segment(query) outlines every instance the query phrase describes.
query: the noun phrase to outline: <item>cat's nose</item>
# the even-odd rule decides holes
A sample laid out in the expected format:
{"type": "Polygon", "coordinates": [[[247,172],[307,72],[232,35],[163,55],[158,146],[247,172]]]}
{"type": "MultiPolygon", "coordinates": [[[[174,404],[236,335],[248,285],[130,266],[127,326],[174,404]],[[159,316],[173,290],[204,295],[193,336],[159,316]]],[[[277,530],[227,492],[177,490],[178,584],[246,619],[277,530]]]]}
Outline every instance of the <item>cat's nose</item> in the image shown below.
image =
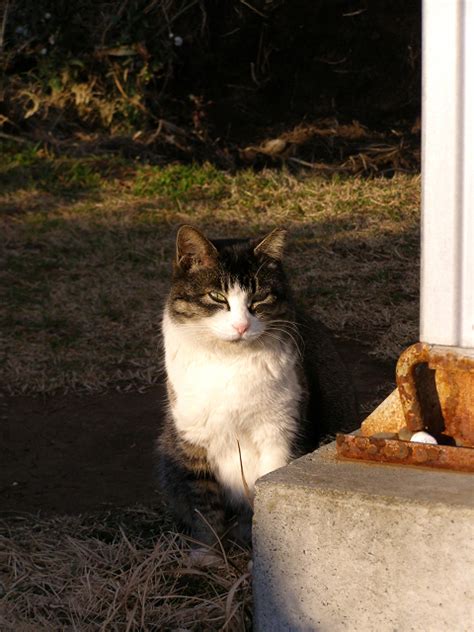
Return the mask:
{"type": "Polygon", "coordinates": [[[241,322],[232,325],[235,330],[242,336],[249,328],[250,323],[247,321],[245,322],[241,322]]]}

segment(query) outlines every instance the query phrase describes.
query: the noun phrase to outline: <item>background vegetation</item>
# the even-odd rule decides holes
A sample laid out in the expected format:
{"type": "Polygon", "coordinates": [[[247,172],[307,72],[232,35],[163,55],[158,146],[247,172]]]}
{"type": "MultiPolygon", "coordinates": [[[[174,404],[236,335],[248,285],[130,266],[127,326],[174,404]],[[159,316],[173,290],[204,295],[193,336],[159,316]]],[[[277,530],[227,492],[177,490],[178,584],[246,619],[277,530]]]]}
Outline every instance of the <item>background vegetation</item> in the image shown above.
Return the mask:
{"type": "Polygon", "coordinates": [[[11,0],[3,6],[0,53],[1,195],[6,293],[2,319],[5,334],[2,367],[9,392],[49,392],[59,389],[139,388],[158,380],[159,363],[151,339],[158,329],[159,307],[168,274],[174,228],[186,220],[222,234],[258,234],[279,222],[290,225],[294,239],[288,261],[313,309],[341,335],[372,341],[372,352],[382,358],[393,358],[415,335],[417,271],[405,258],[416,257],[419,149],[420,4],[409,1],[327,0],[290,2],[285,0],[123,0],[95,1],[11,0]],[[346,179],[353,174],[391,178],[376,180],[346,179]]]}
{"type": "Polygon", "coordinates": [[[147,165],[117,157],[104,160],[103,156],[57,158],[38,148],[22,151],[4,146],[4,161],[0,171],[3,192],[0,196],[3,285],[7,289],[0,316],[4,336],[2,368],[4,383],[11,392],[36,393],[67,389],[98,390],[112,386],[123,389],[143,388],[159,380],[160,366],[158,335],[162,301],[168,285],[176,228],[181,223],[193,223],[214,235],[259,236],[279,224],[291,228],[286,264],[301,300],[313,314],[323,319],[338,335],[365,344],[376,357],[394,360],[402,348],[417,338],[419,177],[401,174],[389,179],[369,179],[334,176],[329,179],[310,172],[297,175],[284,170],[241,170],[231,175],[207,163],[147,165]]]}
{"type": "MultiPolygon", "coordinates": [[[[109,391],[101,400],[118,399],[113,390],[141,392],[160,380],[161,360],[158,342],[160,311],[168,284],[177,225],[186,222],[198,225],[211,236],[259,236],[279,224],[291,228],[286,263],[299,300],[333,329],[341,346],[392,364],[402,348],[417,339],[418,299],[420,76],[420,0],[19,0],[0,2],[0,355],[0,423],[10,456],[26,436],[15,414],[27,402],[57,401],[65,419],[83,394],[109,391]]],[[[8,478],[0,493],[19,499],[17,515],[0,519],[0,629],[5,630],[251,630],[251,552],[239,549],[223,554],[217,567],[197,568],[189,565],[190,542],[175,530],[155,497],[152,507],[115,508],[82,516],[31,516],[23,513],[29,489],[8,478]]],[[[386,382],[374,387],[371,409],[391,386],[386,382]]],[[[115,419],[99,419],[103,431],[113,436],[115,419]]],[[[51,441],[51,457],[65,439],[76,445],[77,436],[51,441]]],[[[93,406],[88,406],[89,432],[96,426],[93,406]]],[[[38,462],[34,475],[40,479],[46,465],[38,462]]]]}
{"type": "Polygon", "coordinates": [[[58,148],[77,144],[131,152],[157,160],[164,157],[198,160],[206,159],[226,168],[248,163],[265,163],[295,155],[306,161],[337,164],[370,148],[365,162],[345,166],[355,172],[370,171],[371,159],[384,158],[380,167],[384,173],[417,168],[420,92],[420,3],[409,0],[311,0],[229,0],[77,0],[10,0],[4,11],[1,56],[1,118],[5,133],[30,137],[58,148]],[[265,140],[282,137],[286,145],[265,146],[265,140]]]}

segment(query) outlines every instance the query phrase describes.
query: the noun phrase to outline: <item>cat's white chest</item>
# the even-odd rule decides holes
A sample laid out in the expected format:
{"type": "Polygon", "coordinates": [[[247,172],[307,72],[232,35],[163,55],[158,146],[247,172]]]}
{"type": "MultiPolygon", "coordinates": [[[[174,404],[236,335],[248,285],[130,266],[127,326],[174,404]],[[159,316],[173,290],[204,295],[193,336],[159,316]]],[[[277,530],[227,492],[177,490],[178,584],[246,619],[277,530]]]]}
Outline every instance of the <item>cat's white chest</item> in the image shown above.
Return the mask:
{"type": "Polygon", "coordinates": [[[163,325],[167,373],[175,395],[171,408],[174,421],[181,436],[191,443],[206,449],[209,461],[218,479],[233,496],[240,497],[246,494],[246,486],[251,494],[257,478],[288,463],[290,456],[290,445],[296,431],[301,388],[297,378],[295,357],[279,348],[250,350],[244,347],[241,352],[224,354],[198,344],[181,334],[178,327],[165,316],[163,325]]]}

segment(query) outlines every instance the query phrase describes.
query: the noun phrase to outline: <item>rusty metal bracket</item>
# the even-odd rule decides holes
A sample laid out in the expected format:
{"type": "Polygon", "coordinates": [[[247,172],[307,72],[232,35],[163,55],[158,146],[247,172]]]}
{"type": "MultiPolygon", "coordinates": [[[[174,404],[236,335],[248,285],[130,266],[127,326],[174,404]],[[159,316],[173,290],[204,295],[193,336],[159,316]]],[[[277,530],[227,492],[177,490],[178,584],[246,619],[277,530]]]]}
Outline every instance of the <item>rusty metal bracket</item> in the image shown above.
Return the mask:
{"type": "Polygon", "coordinates": [[[398,361],[396,371],[397,385],[408,429],[413,432],[424,429],[433,434],[442,434],[453,439],[457,446],[474,447],[474,359],[465,349],[463,353],[455,352],[449,347],[434,346],[423,343],[417,343],[403,352],[398,361]],[[417,372],[423,365],[433,372],[423,379],[417,379],[417,372]],[[429,384],[434,376],[435,389],[429,384]],[[431,387],[432,392],[426,392],[431,387]]]}
{"type": "Polygon", "coordinates": [[[363,424],[358,434],[338,435],[336,442],[338,455],[345,458],[361,459],[365,461],[427,466],[474,473],[474,351],[417,343],[402,353],[397,364],[396,377],[398,390],[393,392],[370,416],[363,424]],[[409,441],[414,432],[425,431],[437,440],[437,445],[409,441]]]}
{"type": "Polygon", "coordinates": [[[338,434],[336,438],[337,454],[342,457],[367,461],[408,465],[420,465],[466,472],[474,472],[474,449],[441,445],[433,445],[390,439],[384,439],[351,435],[338,434]]]}

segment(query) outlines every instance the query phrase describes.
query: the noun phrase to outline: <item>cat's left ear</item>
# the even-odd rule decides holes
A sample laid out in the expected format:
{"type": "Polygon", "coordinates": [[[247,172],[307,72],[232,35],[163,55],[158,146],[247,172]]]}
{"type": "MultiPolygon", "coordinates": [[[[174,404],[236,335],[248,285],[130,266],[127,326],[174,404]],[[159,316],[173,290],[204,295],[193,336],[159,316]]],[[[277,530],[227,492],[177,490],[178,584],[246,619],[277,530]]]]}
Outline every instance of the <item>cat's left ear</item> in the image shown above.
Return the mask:
{"type": "Polygon", "coordinates": [[[184,225],[178,230],[176,242],[176,264],[184,270],[188,270],[203,267],[211,267],[216,264],[218,254],[215,247],[202,233],[192,226],[184,225]]]}
{"type": "Polygon", "coordinates": [[[287,230],[282,228],[276,228],[268,235],[255,247],[254,251],[256,255],[265,255],[274,260],[281,261],[283,254],[286,240],[287,230]]]}

